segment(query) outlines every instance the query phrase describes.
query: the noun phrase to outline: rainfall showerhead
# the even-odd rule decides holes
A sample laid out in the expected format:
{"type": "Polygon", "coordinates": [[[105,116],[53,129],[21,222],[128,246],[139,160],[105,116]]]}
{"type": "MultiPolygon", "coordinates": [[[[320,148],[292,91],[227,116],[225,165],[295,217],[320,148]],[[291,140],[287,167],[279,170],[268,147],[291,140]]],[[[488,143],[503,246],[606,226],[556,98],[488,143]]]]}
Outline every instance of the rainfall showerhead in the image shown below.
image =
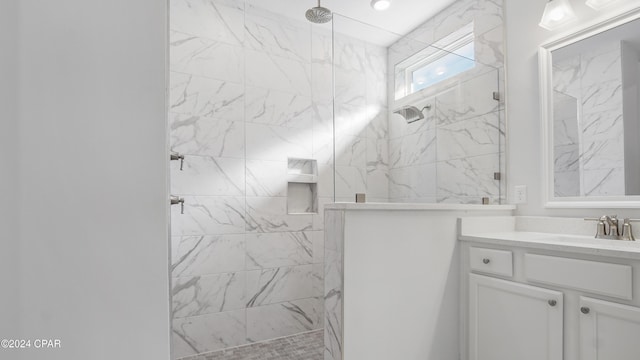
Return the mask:
{"type": "Polygon", "coordinates": [[[311,22],[320,24],[329,22],[332,18],[332,14],[330,10],[321,6],[320,0],[318,0],[318,6],[307,10],[305,15],[307,19],[311,22]]]}
{"type": "Polygon", "coordinates": [[[421,112],[426,109],[429,110],[431,109],[431,105],[425,105],[421,110],[414,106],[404,106],[394,111],[394,113],[400,115],[409,123],[424,119],[424,114],[421,112]]]}

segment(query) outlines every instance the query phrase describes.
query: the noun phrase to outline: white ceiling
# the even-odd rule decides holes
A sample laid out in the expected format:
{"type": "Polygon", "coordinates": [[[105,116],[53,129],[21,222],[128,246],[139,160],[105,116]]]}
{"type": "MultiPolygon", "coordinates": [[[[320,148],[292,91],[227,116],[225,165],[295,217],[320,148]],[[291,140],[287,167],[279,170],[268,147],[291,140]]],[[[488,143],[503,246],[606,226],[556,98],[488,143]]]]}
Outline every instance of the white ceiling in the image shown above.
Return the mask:
{"type": "MultiPolygon", "coordinates": [[[[404,35],[454,2],[456,0],[392,0],[391,6],[386,11],[376,11],[370,5],[370,0],[321,0],[321,5],[329,9],[333,12],[379,28],[395,34],[404,35]]],[[[267,9],[273,12],[279,13],[290,18],[305,21],[305,13],[309,8],[317,6],[317,0],[246,0],[248,4],[267,9]]],[[[392,42],[390,37],[373,36],[363,33],[363,27],[342,25],[340,31],[382,45],[387,45],[392,42]]]]}

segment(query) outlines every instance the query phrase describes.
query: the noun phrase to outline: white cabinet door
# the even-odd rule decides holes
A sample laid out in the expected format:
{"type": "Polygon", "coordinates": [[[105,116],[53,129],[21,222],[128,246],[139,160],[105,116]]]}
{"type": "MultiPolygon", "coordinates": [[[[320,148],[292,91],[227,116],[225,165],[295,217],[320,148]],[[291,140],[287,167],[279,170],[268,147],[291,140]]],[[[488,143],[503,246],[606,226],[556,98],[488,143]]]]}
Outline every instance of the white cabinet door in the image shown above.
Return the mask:
{"type": "Polygon", "coordinates": [[[563,294],[559,292],[479,275],[470,274],[469,344],[470,360],[562,360],[563,354],[563,294]]]}
{"type": "Polygon", "coordinates": [[[640,308],[584,297],[580,297],[580,360],[640,360],[640,308]]]}

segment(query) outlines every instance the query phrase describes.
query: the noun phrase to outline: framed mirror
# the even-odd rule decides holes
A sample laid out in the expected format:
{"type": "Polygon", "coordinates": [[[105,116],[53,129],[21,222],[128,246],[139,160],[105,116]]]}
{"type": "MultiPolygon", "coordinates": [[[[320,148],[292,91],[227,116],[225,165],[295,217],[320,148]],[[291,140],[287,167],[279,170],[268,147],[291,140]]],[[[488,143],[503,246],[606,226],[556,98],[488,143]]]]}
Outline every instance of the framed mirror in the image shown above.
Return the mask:
{"type": "Polygon", "coordinates": [[[539,51],[541,116],[543,133],[544,189],[547,207],[594,207],[607,208],[640,207],[640,9],[636,9],[611,19],[588,27],[569,35],[542,45],[539,51]]]}

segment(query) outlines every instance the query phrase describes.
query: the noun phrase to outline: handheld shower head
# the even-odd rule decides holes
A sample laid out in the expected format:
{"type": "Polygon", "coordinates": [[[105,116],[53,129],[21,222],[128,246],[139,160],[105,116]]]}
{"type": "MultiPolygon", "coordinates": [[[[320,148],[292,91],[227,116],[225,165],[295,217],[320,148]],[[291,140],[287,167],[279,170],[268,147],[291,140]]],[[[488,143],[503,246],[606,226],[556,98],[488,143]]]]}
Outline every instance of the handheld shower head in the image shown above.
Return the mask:
{"type": "Polygon", "coordinates": [[[329,9],[322,7],[319,0],[318,1],[318,6],[310,9],[306,11],[305,15],[307,19],[311,22],[320,24],[329,22],[332,18],[332,13],[329,9]]]}
{"type": "Polygon", "coordinates": [[[394,113],[400,115],[409,123],[424,119],[424,114],[421,112],[426,109],[429,110],[431,109],[431,105],[427,105],[420,109],[416,108],[418,107],[407,105],[409,106],[404,106],[394,111],[394,113]]]}

